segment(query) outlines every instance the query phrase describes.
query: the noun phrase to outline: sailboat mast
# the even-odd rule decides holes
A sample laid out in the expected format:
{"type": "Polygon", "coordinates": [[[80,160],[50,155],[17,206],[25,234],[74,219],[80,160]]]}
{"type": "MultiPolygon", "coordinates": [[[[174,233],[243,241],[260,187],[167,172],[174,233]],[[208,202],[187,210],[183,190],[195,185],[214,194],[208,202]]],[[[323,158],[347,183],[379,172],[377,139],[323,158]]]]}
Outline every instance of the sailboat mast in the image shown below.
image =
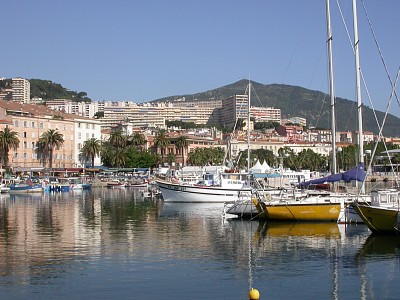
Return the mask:
{"type": "MultiPolygon", "coordinates": [[[[364,164],[363,132],[362,119],[362,105],[360,77],[360,68],[359,47],[358,28],[357,17],[357,13],[356,0],[353,0],[353,15],[354,37],[354,46],[355,56],[356,78],[357,97],[358,115],[358,129],[359,133],[358,137],[359,137],[358,141],[359,145],[359,162],[364,164]]],[[[363,184],[361,187],[363,193],[365,188],[363,184]]]]}
{"type": "Polygon", "coordinates": [[[336,151],[336,123],[335,106],[334,83],[333,71],[332,44],[332,33],[331,29],[330,10],[330,0],[326,0],[326,9],[327,31],[327,47],[328,53],[329,75],[329,80],[330,84],[329,84],[331,103],[331,130],[332,160],[331,173],[334,174],[337,172],[336,151]]]}
{"type": "Polygon", "coordinates": [[[249,79],[249,83],[248,88],[249,89],[248,94],[248,106],[247,131],[247,158],[248,156],[247,172],[250,172],[251,165],[250,164],[250,109],[251,91],[251,83],[249,79]]]}

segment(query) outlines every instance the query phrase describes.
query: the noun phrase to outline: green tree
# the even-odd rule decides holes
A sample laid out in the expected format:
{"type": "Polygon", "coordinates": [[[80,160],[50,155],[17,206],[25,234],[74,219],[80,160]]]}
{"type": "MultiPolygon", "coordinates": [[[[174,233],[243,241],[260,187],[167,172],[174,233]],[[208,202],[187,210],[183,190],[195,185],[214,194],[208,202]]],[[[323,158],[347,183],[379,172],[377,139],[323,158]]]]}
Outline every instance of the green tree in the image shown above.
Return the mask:
{"type": "Polygon", "coordinates": [[[179,136],[175,143],[175,146],[179,149],[181,150],[182,158],[182,166],[185,166],[185,151],[187,148],[189,144],[189,143],[186,136],[182,135],[180,136],[179,136]]]}
{"type": "Polygon", "coordinates": [[[39,145],[40,143],[42,150],[46,149],[46,152],[48,149],[49,156],[48,154],[49,160],[49,167],[52,168],[54,148],[59,148],[63,145],[64,141],[63,134],[54,129],[49,129],[49,130],[45,132],[40,136],[39,141],[39,145]]]}
{"type": "Polygon", "coordinates": [[[143,134],[139,133],[136,133],[132,135],[130,141],[135,147],[139,147],[142,151],[143,147],[143,146],[146,142],[145,136],[143,134]]]}
{"type": "Polygon", "coordinates": [[[0,131],[0,144],[1,164],[6,167],[8,166],[9,158],[8,159],[10,150],[14,150],[16,151],[19,147],[19,142],[18,133],[13,131],[8,127],[5,127],[4,130],[0,131]]]}
{"type": "Polygon", "coordinates": [[[127,138],[126,136],[121,129],[117,130],[111,132],[108,142],[109,141],[111,145],[117,148],[125,148],[127,144],[127,138]]]}
{"type": "Polygon", "coordinates": [[[94,163],[95,157],[100,155],[101,151],[101,141],[95,138],[92,138],[84,142],[84,144],[80,151],[83,156],[89,158],[87,159],[91,161],[91,166],[94,167],[94,163]]]}
{"type": "Polygon", "coordinates": [[[166,130],[162,129],[157,133],[155,140],[155,147],[161,151],[161,157],[163,162],[164,160],[165,149],[170,145],[170,141],[168,136],[168,132],[166,130]]]}

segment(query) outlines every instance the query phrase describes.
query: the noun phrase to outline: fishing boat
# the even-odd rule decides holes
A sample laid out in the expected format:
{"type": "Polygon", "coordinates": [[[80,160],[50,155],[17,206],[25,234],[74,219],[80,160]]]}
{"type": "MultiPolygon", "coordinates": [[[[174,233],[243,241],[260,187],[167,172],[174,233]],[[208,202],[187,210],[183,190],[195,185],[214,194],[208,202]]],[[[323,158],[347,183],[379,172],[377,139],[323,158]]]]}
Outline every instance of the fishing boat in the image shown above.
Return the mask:
{"type": "Polygon", "coordinates": [[[21,183],[17,183],[13,182],[9,187],[9,192],[10,194],[23,193],[29,193],[42,192],[42,184],[35,183],[29,182],[21,183]]]}
{"type": "Polygon", "coordinates": [[[371,203],[370,203],[359,200],[351,205],[354,209],[364,221],[370,230],[375,233],[379,233],[396,234],[400,233],[400,213],[399,215],[400,207],[399,203],[400,201],[400,190],[392,189],[386,190],[377,190],[371,191],[371,203]]]}
{"type": "Polygon", "coordinates": [[[1,183],[0,186],[0,193],[8,193],[10,191],[10,187],[7,185],[3,183],[1,183]]]}
{"type": "Polygon", "coordinates": [[[69,176],[68,181],[70,185],[70,189],[73,190],[88,190],[92,188],[92,184],[87,182],[83,182],[81,178],[77,177],[70,177],[69,176]]]}
{"type": "MultiPolygon", "coordinates": [[[[250,160],[248,160],[247,170],[243,172],[230,172],[230,170],[225,170],[225,167],[217,168],[214,173],[208,173],[202,174],[202,179],[195,184],[190,184],[171,181],[167,181],[160,179],[155,179],[158,185],[164,201],[167,202],[181,202],[204,203],[232,203],[241,198],[246,197],[250,199],[252,188],[252,177],[250,173],[250,160]]],[[[249,81],[248,88],[247,114],[248,124],[250,124],[251,83],[249,81]]],[[[247,147],[248,157],[250,157],[250,126],[248,126],[247,133],[248,138],[247,147]]]]}
{"type": "Polygon", "coordinates": [[[183,184],[157,179],[156,182],[162,195],[164,202],[179,202],[186,203],[184,202],[203,203],[232,203],[245,195],[250,196],[251,193],[250,178],[249,174],[245,173],[221,173],[218,175],[218,179],[214,180],[214,176],[210,174],[206,174],[203,180],[193,185],[183,184]]]}
{"type": "Polygon", "coordinates": [[[109,181],[106,186],[109,188],[124,188],[126,186],[126,182],[122,180],[116,179],[112,179],[114,180],[109,181]]]}

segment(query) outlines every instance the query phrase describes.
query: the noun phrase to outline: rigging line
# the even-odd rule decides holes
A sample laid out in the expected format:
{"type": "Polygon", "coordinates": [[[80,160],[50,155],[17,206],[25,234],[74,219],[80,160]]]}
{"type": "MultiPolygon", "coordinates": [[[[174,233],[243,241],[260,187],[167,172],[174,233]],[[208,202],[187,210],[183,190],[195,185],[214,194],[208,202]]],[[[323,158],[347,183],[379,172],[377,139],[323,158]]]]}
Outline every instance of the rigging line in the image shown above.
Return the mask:
{"type": "MultiPolygon", "coordinates": [[[[384,58],[381,50],[371,23],[363,0],[361,0],[362,5],[372,34],[378,51],[385,70],[387,76],[391,85],[391,86],[393,90],[393,82],[390,75],[384,58]]],[[[394,95],[400,107],[400,102],[395,89],[394,90],[394,95]]]]}
{"type": "MultiPolygon", "coordinates": [[[[337,6],[343,23],[345,30],[347,34],[348,39],[352,50],[354,55],[355,52],[353,44],[349,30],[347,26],[346,20],[345,20],[343,12],[340,4],[338,0],[336,0],[337,6]]],[[[348,130],[350,121],[351,121],[352,112],[354,111],[355,105],[356,104],[353,100],[353,106],[352,104],[351,109],[347,123],[345,127],[347,131],[348,130]]],[[[361,67],[360,69],[360,74],[361,72],[361,67]]]]}
{"type": "MultiPolygon", "coordinates": [[[[236,116],[235,122],[232,133],[230,135],[231,140],[232,140],[235,133],[235,129],[237,125],[238,121],[238,119],[236,116]]],[[[229,150],[228,152],[227,150],[224,156],[223,162],[225,163],[228,155],[229,150]]],[[[247,94],[248,89],[248,85],[247,85],[245,90],[245,94],[247,94]]],[[[241,106],[240,108],[242,108],[241,106]]]]}
{"type": "MultiPolygon", "coordinates": [[[[381,60],[382,60],[385,67],[386,73],[390,81],[392,88],[392,92],[396,97],[396,98],[399,103],[395,88],[393,91],[393,83],[389,74],[388,73],[384,60],[377,41],[367,14],[365,6],[363,2],[363,0],[361,0],[370,28],[374,37],[375,42],[378,48],[378,50],[381,56],[381,60]]],[[[361,67],[360,69],[360,73],[368,98],[373,110],[374,115],[378,128],[380,129],[379,121],[378,120],[370,95],[361,67]]],[[[349,41],[352,46],[353,53],[355,53],[355,50],[352,44],[352,42],[347,25],[345,20],[339,3],[338,0],[336,0],[340,14],[348,36],[349,40],[349,41]]],[[[384,124],[383,122],[382,127],[384,124]]],[[[385,118],[386,120],[386,115],[385,118]]]]}
{"type": "MultiPolygon", "coordinates": [[[[397,86],[398,81],[400,76],[400,68],[399,68],[397,73],[395,83],[392,89],[392,90],[388,104],[386,109],[384,118],[382,122],[382,127],[381,125],[378,137],[380,138],[383,137],[382,134],[383,129],[386,118],[388,114],[388,109],[389,111],[390,104],[393,98],[394,93],[397,86]]],[[[372,152],[371,157],[374,157],[376,151],[377,145],[377,144],[376,142],[373,153],[372,152]]],[[[394,170],[394,166],[391,159],[390,158],[388,154],[390,165],[391,165],[391,169],[394,170]]],[[[384,139],[383,138],[385,150],[388,151],[386,143],[384,139]]],[[[397,184],[397,175],[395,178],[397,184]]]]}

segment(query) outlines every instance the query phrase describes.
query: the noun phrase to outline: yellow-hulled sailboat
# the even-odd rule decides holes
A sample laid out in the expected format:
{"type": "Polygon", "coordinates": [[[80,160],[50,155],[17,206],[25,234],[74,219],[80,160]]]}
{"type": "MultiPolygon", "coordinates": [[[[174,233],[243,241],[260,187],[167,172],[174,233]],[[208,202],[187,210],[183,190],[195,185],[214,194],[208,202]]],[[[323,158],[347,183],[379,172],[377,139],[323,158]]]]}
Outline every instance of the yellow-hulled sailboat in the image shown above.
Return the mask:
{"type": "Polygon", "coordinates": [[[341,209],[341,204],[337,202],[332,202],[324,198],[316,199],[315,198],[309,202],[307,198],[300,200],[290,200],[286,202],[280,201],[269,201],[271,202],[260,201],[256,198],[253,198],[253,202],[258,211],[257,219],[265,219],[279,221],[292,221],[315,222],[337,222],[341,209]]]}
{"type": "Polygon", "coordinates": [[[353,207],[366,224],[370,230],[376,233],[384,233],[395,234],[400,233],[400,216],[399,212],[400,208],[399,204],[400,200],[400,191],[393,189],[389,190],[377,190],[371,192],[371,205],[359,201],[352,204],[353,207]]]}

